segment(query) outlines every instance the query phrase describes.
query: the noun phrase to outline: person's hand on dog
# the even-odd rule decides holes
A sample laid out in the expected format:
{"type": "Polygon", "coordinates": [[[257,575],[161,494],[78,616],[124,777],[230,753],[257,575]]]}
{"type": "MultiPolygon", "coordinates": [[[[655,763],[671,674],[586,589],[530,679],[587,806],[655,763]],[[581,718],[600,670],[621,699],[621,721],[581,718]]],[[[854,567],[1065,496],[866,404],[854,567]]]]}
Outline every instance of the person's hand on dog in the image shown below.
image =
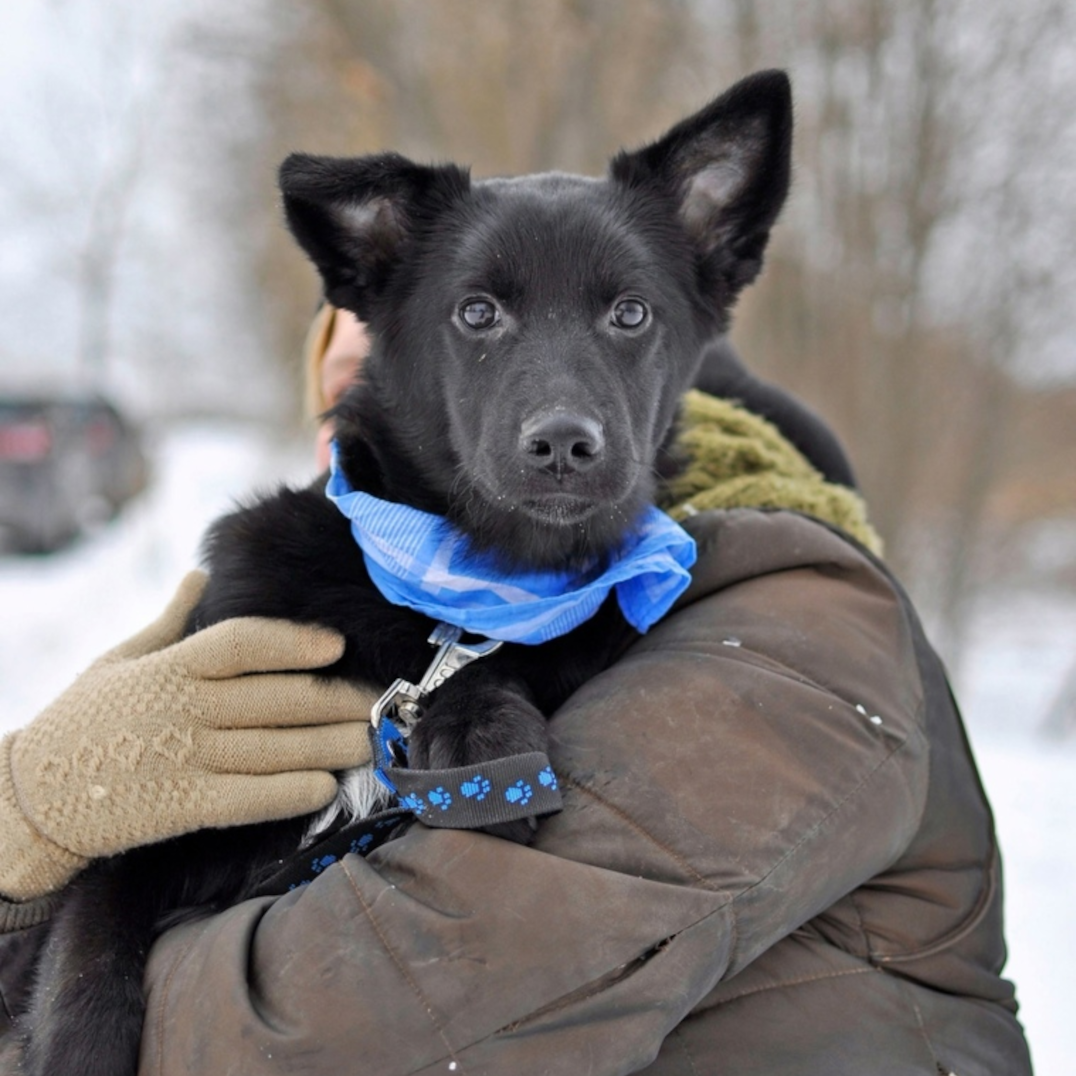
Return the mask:
{"type": "Polygon", "coordinates": [[[23,901],[57,889],[95,857],[102,857],[198,829],[267,821],[316,811],[332,800],[337,786],[331,771],[362,763],[369,755],[365,728],[372,697],[348,684],[290,670],[317,670],[338,660],[345,644],[334,631],[275,620],[248,618],[225,621],[183,640],[184,627],[205,586],[205,574],[193,571],[185,579],[159,620],[99,659],[30,725],[0,741],[0,894],[23,901]]]}

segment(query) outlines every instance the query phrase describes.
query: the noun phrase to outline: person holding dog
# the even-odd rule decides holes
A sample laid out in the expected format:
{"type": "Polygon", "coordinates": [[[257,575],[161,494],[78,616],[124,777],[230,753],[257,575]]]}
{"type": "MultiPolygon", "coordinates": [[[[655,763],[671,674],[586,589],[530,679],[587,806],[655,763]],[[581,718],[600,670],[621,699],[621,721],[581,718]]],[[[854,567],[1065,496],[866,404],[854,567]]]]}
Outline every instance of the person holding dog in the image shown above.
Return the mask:
{"type": "MultiPolygon", "coordinates": [[[[688,400],[681,442],[696,464],[669,496],[703,551],[692,586],[671,614],[550,720],[565,809],[543,821],[529,849],[476,832],[414,827],[365,859],[349,854],[295,892],[254,899],[164,932],[151,955],[141,1070],[147,1074],[308,1072],[679,1073],[1030,1073],[1030,1063],[1003,966],[1000,869],[990,816],[943,673],[902,590],[868,548],[877,545],[858,496],[824,481],[773,426],[733,405],[697,393],[688,400]]],[[[0,1071],[18,1071],[19,1019],[57,890],[89,861],[182,832],[315,809],[333,796],[332,770],[353,762],[370,697],[311,675],[340,654],[332,632],[271,621],[233,621],[181,640],[182,627],[205,581],[193,573],[156,624],[100,660],[30,726],[4,740],[0,800],[0,1071]],[[153,766],[132,765],[139,743],[151,745],[153,766]],[[163,785],[189,789],[187,797],[161,798],[163,785]]],[[[328,351],[311,347],[311,370],[328,351]]]]}
{"type": "MultiPolygon", "coordinates": [[[[1029,1075],[1031,1064],[1004,967],[1001,871],[992,818],[945,675],[904,592],[879,558],[880,544],[854,488],[826,478],[795,445],[814,423],[770,424],[765,390],[746,407],[686,387],[740,289],[753,279],[790,180],[792,104],[786,75],[764,71],[738,84],[642,150],[617,154],[604,181],[549,176],[472,183],[458,166],[420,166],[396,154],[341,160],[292,155],[280,170],[288,223],[321,272],[327,297],[369,315],[380,345],[367,358],[379,374],[356,386],[356,412],[385,423],[379,448],[399,447],[398,472],[429,479],[392,424],[401,400],[436,413],[420,430],[442,503],[457,469],[443,430],[464,438],[482,425],[450,425],[481,389],[529,373],[528,390],[586,383],[596,398],[630,379],[636,404],[660,397],[661,421],[643,407],[600,412],[638,434],[619,455],[631,488],[685,529],[698,557],[669,609],[622,635],[624,646],[549,715],[541,730],[561,808],[545,812],[529,844],[422,822],[429,800],[408,805],[416,820],[380,846],[297,853],[303,877],[165,928],[150,948],[142,999],[120,982],[142,1074],[273,1073],[735,1074],[742,1076],[1029,1075]],[[440,343],[460,381],[434,376],[417,392],[377,394],[440,343]],[[409,347],[394,337],[406,308],[420,312],[409,347]],[[529,362],[536,334],[546,342],[537,371],[529,362]],[[608,379],[575,381],[573,362],[608,379]],[[456,295],[449,331],[439,302],[456,295]],[[651,486],[666,455],[678,465],[651,486]]],[[[359,715],[386,685],[327,684],[317,677],[343,650],[333,632],[254,617],[230,618],[183,637],[207,579],[193,573],[158,622],[105,656],[27,727],[1,741],[0,778],[0,1070],[45,1073],[34,1045],[64,1027],[73,1002],[78,1032],[92,1033],[94,1007],[61,961],[81,939],[65,935],[64,884],[94,861],[190,831],[315,810],[335,797],[334,769],[364,761],[359,715]],[[25,1052],[19,1021],[33,1028],[25,1052]]],[[[604,445],[602,426],[579,415],[554,433],[550,413],[523,410],[488,444],[541,484],[495,486],[494,492],[537,489],[546,513],[511,516],[512,538],[569,537],[548,519],[604,445]]],[[[394,775],[391,745],[380,730],[372,747],[394,775]]],[[[377,456],[349,417],[358,461],[377,456]]],[[[459,797],[483,797],[480,761],[459,797]]],[[[475,716],[453,695],[465,731],[475,716]]],[[[240,846],[219,871],[242,869],[240,846]]],[[[423,573],[437,557],[413,557],[423,573]]]]}

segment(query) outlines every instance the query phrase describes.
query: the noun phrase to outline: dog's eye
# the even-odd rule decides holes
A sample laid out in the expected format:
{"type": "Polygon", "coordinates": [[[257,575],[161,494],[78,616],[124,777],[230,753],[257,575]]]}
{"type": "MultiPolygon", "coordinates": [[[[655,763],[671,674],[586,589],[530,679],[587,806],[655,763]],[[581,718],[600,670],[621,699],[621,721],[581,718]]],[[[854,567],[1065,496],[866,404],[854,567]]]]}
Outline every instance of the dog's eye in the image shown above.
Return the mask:
{"type": "Polygon", "coordinates": [[[459,308],[459,317],[470,329],[481,330],[492,328],[499,320],[499,312],[497,308],[492,302],[485,300],[469,300],[459,308]]]}
{"type": "Polygon", "coordinates": [[[649,311],[644,303],[636,299],[626,299],[620,301],[614,306],[611,317],[612,323],[619,328],[626,329],[636,329],[643,325],[647,319],[649,311]]]}

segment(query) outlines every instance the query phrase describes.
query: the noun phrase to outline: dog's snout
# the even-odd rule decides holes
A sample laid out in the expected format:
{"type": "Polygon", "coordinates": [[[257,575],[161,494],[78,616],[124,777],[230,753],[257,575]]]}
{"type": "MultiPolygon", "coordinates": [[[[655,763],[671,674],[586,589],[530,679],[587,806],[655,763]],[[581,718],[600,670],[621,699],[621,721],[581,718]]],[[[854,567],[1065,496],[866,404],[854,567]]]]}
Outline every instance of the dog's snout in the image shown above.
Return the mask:
{"type": "Polygon", "coordinates": [[[605,449],[605,439],[601,424],[592,418],[569,411],[560,409],[530,417],[522,424],[519,441],[520,453],[530,466],[551,471],[559,475],[587,470],[599,461],[605,449]]]}

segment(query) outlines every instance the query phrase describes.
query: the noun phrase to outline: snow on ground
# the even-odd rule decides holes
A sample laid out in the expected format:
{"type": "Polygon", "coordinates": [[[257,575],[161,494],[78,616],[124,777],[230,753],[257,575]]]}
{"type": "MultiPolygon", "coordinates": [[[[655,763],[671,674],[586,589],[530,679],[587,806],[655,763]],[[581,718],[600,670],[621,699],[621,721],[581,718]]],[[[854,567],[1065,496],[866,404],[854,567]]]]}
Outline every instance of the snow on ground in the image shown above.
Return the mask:
{"type": "MultiPolygon", "coordinates": [[[[1069,924],[1076,909],[1076,744],[1047,740],[1036,731],[1068,665],[1076,655],[1076,600],[1053,595],[1011,597],[982,612],[974,634],[971,657],[964,667],[962,701],[975,751],[995,810],[1006,870],[1009,973],[1018,984],[1024,1021],[1040,1076],[1071,1072],[1076,1036],[1070,1008],[1076,998],[1076,933],[1069,924]]],[[[143,627],[160,612],[184,572],[197,564],[197,545],[207,522],[236,502],[283,479],[302,480],[314,472],[305,449],[284,450],[248,429],[203,423],[173,430],[157,446],[154,485],[116,522],[62,554],[39,558],[0,558],[0,732],[26,723],[103,650],[143,627]]]]}
{"type": "Polygon", "coordinates": [[[1070,595],[1024,593],[1003,595],[979,612],[958,691],[980,770],[994,809],[1005,870],[1007,938],[1011,955],[1006,973],[1017,983],[1022,1019],[1027,1030],[1039,1076],[1076,1072],[1076,1034],[1071,1015],[1076,996],[1076,934],[1071,925],[1076,908],[1076,736],[1065,742],[1044,735],[1041,727],[1076,656],[1076,598],[1070,595]]]}
{"type": "Polygon", "coordinates": [[[995,740],[984,737],[976,742],[975,752],[995,813],[1004,865],[1006,892],[1006,928],[1010,957],[1006,972],[1015,982],[1038,1076],[1060,1076],[1074,1072],[1076,1039],[1072,1013],[1076,994],[1076,933],[1072,926],[1076,905],[1076,829],[1072,815],[1076,797],[1076,745],[1057,746],[1025,739],[995,740]]]}

